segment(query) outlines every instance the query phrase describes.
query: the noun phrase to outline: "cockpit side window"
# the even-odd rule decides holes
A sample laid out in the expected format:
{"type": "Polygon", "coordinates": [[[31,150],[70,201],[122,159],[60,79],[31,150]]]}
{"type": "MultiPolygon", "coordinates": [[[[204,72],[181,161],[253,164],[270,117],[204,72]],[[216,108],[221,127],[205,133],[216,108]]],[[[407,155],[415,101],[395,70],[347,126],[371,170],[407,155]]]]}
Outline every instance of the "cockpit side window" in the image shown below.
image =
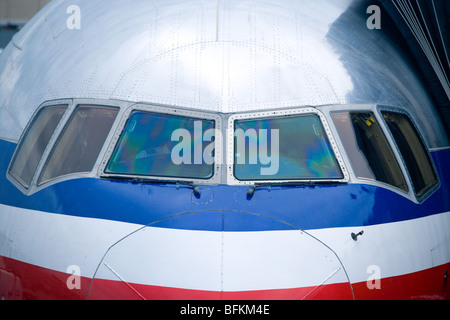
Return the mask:
{"type": "Polygon", "coordinates": [[[63,131],[52,150],[39,178],[38,185],[42,184],[58,177],[74,173],[91,172],[119,111],[119,108],[103,106],[78,105],[71,116],[63,131]]]}
{"type": "Polygon", "coordinates": [[[395,141],[402,156],[411,179],[416,195],[420,198],[437,183],[437,177],[433,169],[432,163],[424,144],[421,139],[410,118],[405,114],[387,111],[381,111],[382,114],[395,141]]]}
{"type": "Polygon", "coordinates": [[[21,185],[27,189],[29,188],[39,163],[44,152],[57,126],[66,110],[69,105],[63,104],[59,105],[47,106],[39,110],[34,119],[28,127],[27,130],[19,144],[16,151],[9,170],[9,174],[15,178],[21,185]]]}
{"type": "Polygon", "coordinates": [[[406,192],[408,191],[408,187],[402,171],[386,137],[372,112],[359,111],[355,112],[334,112],[331,115],[341,139],[356,176],[359,178],[379,181],[396,187],[406,192]]]}

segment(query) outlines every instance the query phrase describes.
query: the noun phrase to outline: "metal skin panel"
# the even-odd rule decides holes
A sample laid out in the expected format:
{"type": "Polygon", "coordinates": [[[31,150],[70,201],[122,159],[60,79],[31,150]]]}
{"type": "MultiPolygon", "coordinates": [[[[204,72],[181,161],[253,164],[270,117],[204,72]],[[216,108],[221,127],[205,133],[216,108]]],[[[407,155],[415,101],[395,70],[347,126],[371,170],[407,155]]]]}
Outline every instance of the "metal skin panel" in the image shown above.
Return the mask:
{"type": "Polygon", "coordinates": [[[369,30],[366,25],[366,1],[243,1],[239,0],[215,1],[137,1],[103,0],[91,1],[85,0],[77,2],[80,12],[80,29],[68,29],[72,16],[66,12],[72,1],[53,1],[33,18],[14,38],[0,57],[0,137],[16,141],[36,108],[45,100],[68,98],[86,98],[115,99],[186,107],[227,113],[296,106],[334,104],[367,103],[406,107],[418,123],[430,148],[449,145],[430,100],[413,70],[384,30],[369,30]]]}

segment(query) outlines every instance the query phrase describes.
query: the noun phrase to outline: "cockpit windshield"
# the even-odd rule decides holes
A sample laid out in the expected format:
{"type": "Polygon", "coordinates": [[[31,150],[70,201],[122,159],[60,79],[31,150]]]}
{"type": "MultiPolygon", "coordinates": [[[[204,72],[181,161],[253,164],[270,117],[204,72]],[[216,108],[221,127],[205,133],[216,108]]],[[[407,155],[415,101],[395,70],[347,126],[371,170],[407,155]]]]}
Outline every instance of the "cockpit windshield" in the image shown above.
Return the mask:
{"type": "Polygon", "coordinates": [[[176,178],[209,179],[214,175],[214,166],[213,161],[214,143],[213,134],[216,123],[212,120],[207,120],[175,115],[161,114],[143,111],[134,111],[127,122],[115,148],[111,158],[105,170],[106,174],[176,178]]]}
{"type": "Polygon", "coordinates": [[[342,179],[343,175],[332,149],[319,117],[315,114],[305,114],[285,117],[235,120],[234,125],[235,134],[234,175],[239,180],[309,180],[332,179],[342,179]]]}
{"type": "Polygon", "coordinates": [[[420,202],[439,187],[439,180],[427,149],[410,117],[401,110],[380,106],[350,106],[343,111],[341,106],[285,108],[225,114],[158,105],[135,104],[131,102],[78,99],[67,99],[44,102],[31,120],[13,155],[7,171],[7,178],[25,194],[29,195],[61,181],[83,177],[117,178],[141,182],[190,185],[194,187],[194,194],[200,194],[197,185],[205,184],[252,185],[250,190],[267,185],[295,185],[323,183],[345,183],[362,180],[393,186],[403,194],[411,194],[420,202]],[[352,171],[350,175],[344,161],[349,161],[352,171]],[[345,151],[346,159],[340,154],[345,151]],[[409,174],[410,180],[404,179],[409,174]]]}

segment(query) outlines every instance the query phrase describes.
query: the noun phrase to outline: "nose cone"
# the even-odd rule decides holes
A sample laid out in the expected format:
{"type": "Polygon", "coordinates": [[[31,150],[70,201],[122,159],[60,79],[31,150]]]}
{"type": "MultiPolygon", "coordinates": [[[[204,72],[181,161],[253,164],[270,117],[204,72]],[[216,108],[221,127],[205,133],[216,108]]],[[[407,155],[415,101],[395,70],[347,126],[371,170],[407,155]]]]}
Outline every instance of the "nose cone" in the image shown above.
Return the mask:
{"type": "Polygon", "coordinates": [[[111,246],[102,259],[92,282],[89,294],[89,299],[280,299],[325,299],[353,299],[352,290],[344,269],[335,253],[323,243],[306,232],[286,225],[282,222],[258,214],[229,211],[211,211],[183,214],[141,228],[130,234],[111,246]],[[225,231],[238,222],[261,226],[265,225],[269,231],[225,231]],[[190,230],[181,229],[189,220],[192,225],[195,221],[207,228],[190,230]],[[173,226],[179,225],[181,228],[167,227],[168,223],[173,226]]]}

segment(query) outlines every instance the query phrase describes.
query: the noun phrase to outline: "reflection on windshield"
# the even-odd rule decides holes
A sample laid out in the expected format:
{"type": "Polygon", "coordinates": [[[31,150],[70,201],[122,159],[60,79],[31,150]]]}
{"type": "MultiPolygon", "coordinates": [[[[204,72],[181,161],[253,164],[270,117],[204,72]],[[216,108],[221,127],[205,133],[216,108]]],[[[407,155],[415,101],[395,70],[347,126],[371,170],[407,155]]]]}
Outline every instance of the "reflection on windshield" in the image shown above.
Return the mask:
{"type": "Polygon", "coordinates": [[[128,120],[105,171],[106,173],[145,176],[208,179],[212,177],[214,172],[214,165],[200,157],[201,161],[177,161],[172,157],[174,150],[178,152],[177,156],[182,160],[189,158],[199,150],[203,153],[206,148],[210,148],[213,142],[203,142],[204,132],[214,128],[214,121],[171,115],[159,114],[141,111],[135,111],[128,120]],[[187,134],[176,135],[174,140],[174,133],[181,130],[187,134]]]}
{"type": "Polygon", "coordinates": [[[236,178],[240,180],[287,180],[341,179],[343,176],[318,116],[313,114],[280,118],[241,120],[235,121],[235,162],[234,173],[236,178]],[[279,170],[269,175],[263,172],[268,166],[272,166],[275,161],[279,170]],[[245,149],[239,148],[242,142],[237,140],[245,138],[245,149]],[[245,132],[245,136],[238,132],[245,132]]]}

